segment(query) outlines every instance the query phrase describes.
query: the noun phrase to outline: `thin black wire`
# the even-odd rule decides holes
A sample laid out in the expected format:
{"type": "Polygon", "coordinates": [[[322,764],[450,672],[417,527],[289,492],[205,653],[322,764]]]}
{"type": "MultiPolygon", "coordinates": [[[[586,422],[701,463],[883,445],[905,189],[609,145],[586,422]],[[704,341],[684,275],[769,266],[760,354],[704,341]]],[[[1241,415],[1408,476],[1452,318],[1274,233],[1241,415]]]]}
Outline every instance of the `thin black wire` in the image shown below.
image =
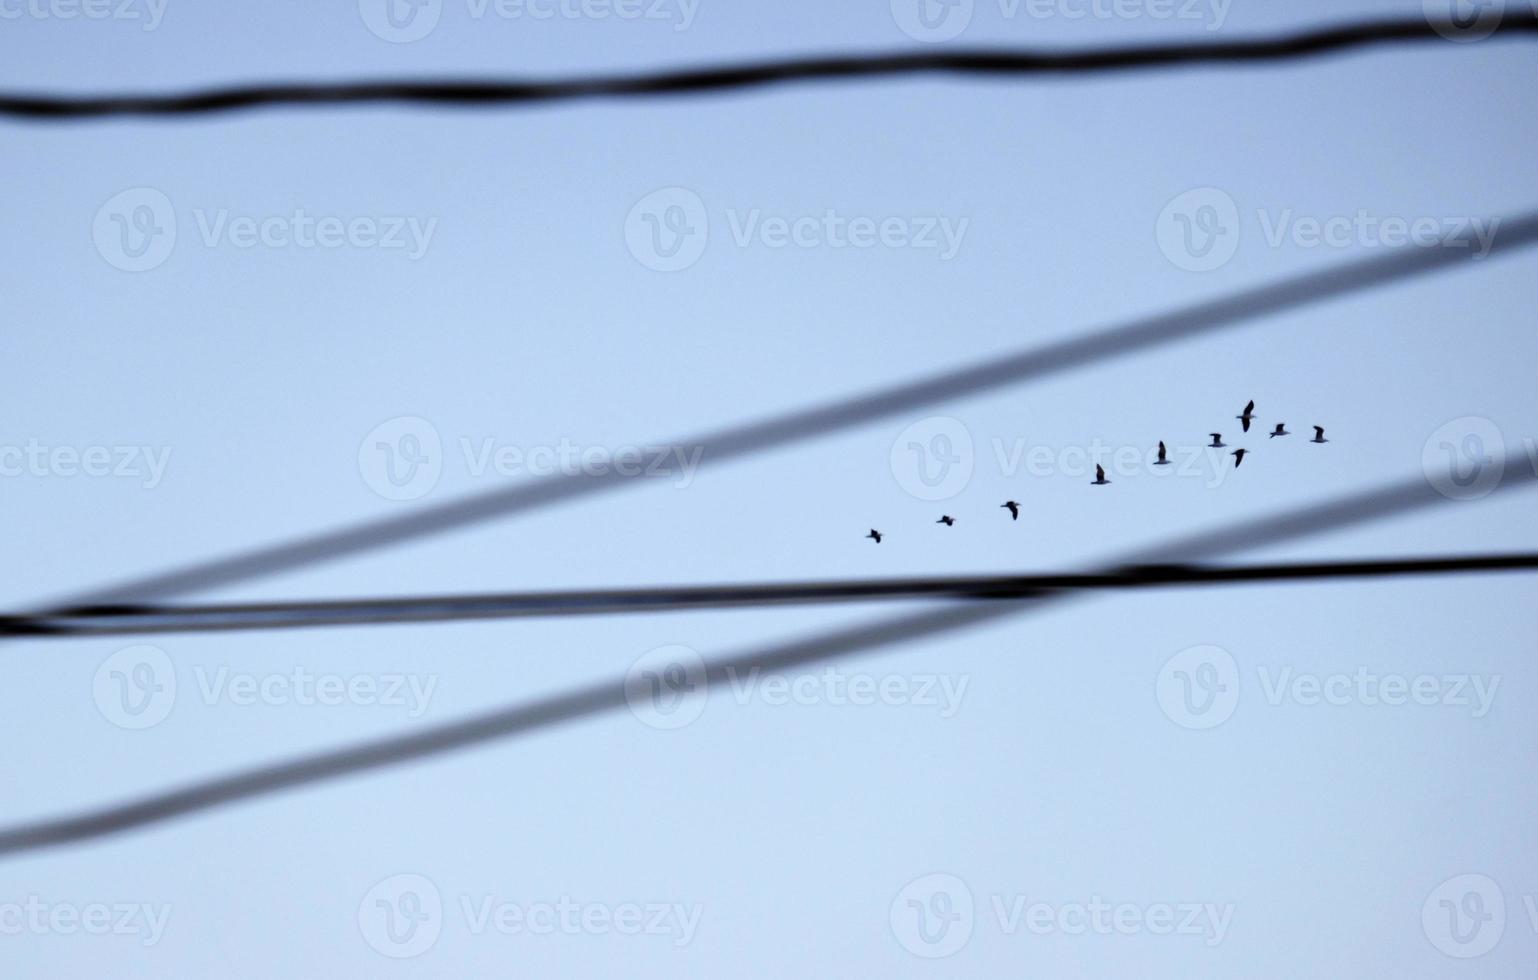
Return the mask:
{"type": "Polygon", "coordinates": [[[1097,573],[1056,573],[663,587],[615,590],[455,595],[190,606],[121,606],[63,610],[45,617],[0,617],[0,636],[71,637],[353,626],[559,616],[582,616],[669,611],[903,600],[965,599],[970,600],[1020,599],[1058,591],[1096,591],[1499,572],[1538,570],[1538,552],[1215,566],[1176,564],[1128,566],[1097,573]]]}
{"type": "MultiPolygon", "coordinates": [[[[700,469],[954,400],[1248,324],[1258,319],[1472,262],[1467,250],[1402,246],[1387,254],[1358,260],[1158,314],[1144,316],[1093,332],[783,415],[660,443],[699,450],[700,469]]],[[[188,565],[45,603],[45,608],[127,604],[163,600],[335,560],[644,482],[611,470],[603,474],[554,475],[423,508],[188,565]]],[[[1518,251],[1538,243],[1538,210],[1501,218],[1488,256],[1518,251]]]]}
{"type": "MultiPolygon", "coordinates": [[[[620,709],[627,704],[627,678],[618,678],[420,731],[312,754],[213,777],[118,804],[0,828],[0,856],[105,837],[233,803],[465,749],[620,709]]],[[[1178,562],[1216,558],[1232,552],[1260,548],[1410,513],[1449,501],[1419,478],[1160,544],[1107,563],[1111,568],[1165,560],[1178,562]]],[[[988,623],[1082,593],[1063,591],[1014,600],[965,604],[857,625],[741,653],[706,664],[706,684],[719,684],[748,670],[782,671],[988,623]]],[[[1538,471],[1511,466],[1486,501],[1538,482],[1538,471]]]]}
{"type": "MultiPolygon", "coordinates": [[[[167,95],[147,94],[100,96],[0,93],[0,115],[36,120],[69,120],[113,116],[161,116],[203,114],[278,105],[303,106],[399,103],[480,108],[598,98],[634,98],[714,92],[795,81],[850,79],[923,74],[1010,76],[1116,71],[1202,64],[1264,63],[1386,43],[1438,42],[1460,28],[1454,23],[1407,18],[1369,21],[1312,29],[1287,35],[1211,43],[1153,44],[1079,50],[1036,50],[976,49],[801,58],[721,65],[653,73],[552,79],[484,79],[273,83],[214,88],[167,95]]],[[[1512,14],[1493,31],[1497,36],[1538,32],[1538,16],[1512,14]]]]}

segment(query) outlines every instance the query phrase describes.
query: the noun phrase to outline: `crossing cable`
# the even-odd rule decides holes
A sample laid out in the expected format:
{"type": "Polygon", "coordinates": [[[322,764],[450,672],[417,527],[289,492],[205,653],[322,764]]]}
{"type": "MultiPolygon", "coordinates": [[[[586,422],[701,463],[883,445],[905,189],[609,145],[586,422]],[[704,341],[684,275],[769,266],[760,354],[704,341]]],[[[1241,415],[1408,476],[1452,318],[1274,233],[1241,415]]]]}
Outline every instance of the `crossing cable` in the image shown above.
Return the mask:
{"type": "MultiPolygon", "coordinates": [[[[412,762],[523,735],[624,708],[637,693],[632,680],[624,676],[410,733],[228,772],[169,789],[67,815],[0,827],[0,856],[96,839],[300,787],[412,762]]],[[[1449,501],[1419,476],[1410,480],[1163,543],[1107,563],[1111,567],[1169,561],[1212,559],[1231,553],[1285,543],[1391,517],[1403,516],[1449,501]]],[[[986,624],[1080,594],[1059,592],[1022,599],[946,605],[940,609],[870,621],[804,638],[744,651],[705,664],[705,684],[721,684],[749,670],[785,671],[986,624]]],[[[1486,501],[1538,483],[1538,469],[1522,469],[1514,460],[1486,501]]]]}
{"type": "MultiPolygon", "coordinates": [[[[700,470],[837,432],[897,417],[959,398],[978,395],[1246,325],[1270,315],[1293,311],[1381,286],[1410,281],[1427,274],[1475,264],[1469,250],[1404,245],[1380,255],[1335,265],[1157,314],[1140,316],[1102,329],[764,419],[666,441],[659,450],[643,450],[645,465],[681,446],[699,450],[700,470]]],[[[340,559],[645,482],[611,470],[603,474],[555,474],[384,517],[186,565],[43,603],[45,608],[127,604],[163,600],[340,559]]],[[[1538,243],[1538,210],[1501,217],[1487,256],[1509,255],[1538,243]]]]}

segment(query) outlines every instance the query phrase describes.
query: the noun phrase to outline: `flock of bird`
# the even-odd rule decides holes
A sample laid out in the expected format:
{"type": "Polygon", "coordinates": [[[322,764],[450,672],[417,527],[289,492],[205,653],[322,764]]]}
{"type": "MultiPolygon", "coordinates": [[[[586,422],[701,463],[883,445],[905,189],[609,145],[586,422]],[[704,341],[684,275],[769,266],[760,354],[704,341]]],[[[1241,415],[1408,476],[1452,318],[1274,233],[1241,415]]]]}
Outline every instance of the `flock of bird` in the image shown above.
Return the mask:
{"type": "MultiPolygon", "coordinates": [[[[1252,398],[1239,416],[1234,417],[1241,422],[1243,432],[1248,433],[1252,422],[1259,417],[1254,414],[1255,402],[1252,398]]],[[[1001,509],[1008,509],[1012,521],[1018,521],[1021,506],[1017,501],[1010,500],[1000,505],[1001,509]]],[[[1160,440],[1155,465],[1161,466],[1170,465],[1165,443],[1160,440]]],[[[1103,486],[1112,483],[1106,476],[1102,465],[1096,464],[1096,479],[1090,485],[1103,486]]],[[[1315,436],[1308,442],[1316,444],[1327,443],[1324,426],[1313,425],[1315,436]]],[[[1239,468],[1250,450],[1240,446],[1231,453],[1235,458],[1235,468],[1239,468]]],[[[1292,435],[1280,421],[1268,435],[1269,439],[1292,435]]],[[[1209,433],[1213,441],[1205,448],[1227,448],[1227,444],[1222,441],[1222,433],[1209,433]]],[[[949,515],[942,515],[935,523],[950,527],[955,525],[957,519],[949,515]]],[[[872,528],[866,537],[880,544],[885,534],[872,528]]]]}

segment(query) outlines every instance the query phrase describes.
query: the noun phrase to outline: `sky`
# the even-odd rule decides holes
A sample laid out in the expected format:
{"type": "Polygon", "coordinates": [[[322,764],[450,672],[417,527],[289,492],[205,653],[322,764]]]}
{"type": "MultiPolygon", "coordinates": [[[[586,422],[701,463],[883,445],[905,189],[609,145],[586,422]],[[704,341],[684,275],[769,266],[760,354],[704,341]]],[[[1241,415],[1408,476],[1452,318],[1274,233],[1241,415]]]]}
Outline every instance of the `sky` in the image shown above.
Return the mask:
{"type": "MultiPolygon", "coordinates": [[[[554,476],[579,480],[664,448],[666,462],[611,492],[167,599],[235,601],[1077,569],[1382,485],[1424,479],[1437,507],[1223,555],[1228,560],[1448,554],[1538,547],[1530,490],[1489,495],[1499,474],[1538,462],[1537,251],[1500,250],[1500,221],[1538,206],[1530,43],[1450,41],[1279,65],[1043,80],[906,78],[520,110],[316,109],[53,125],[0,122],[6,262],[0,265],[0,510],[4,606],[22,610],[189,564],[554,476]],[[1411,246],[1467,252],[1458,267],[714,464],[697,437],[1372,256],[1411,246]],[[1234,417],[1253,398],[1259,422],[1245,434],[1234,417]],[[1162,439],[1175,466],[1148,465],[1162,439]]],[[[1080,598],[794,670],[699,684],[699,663],[916,612],[889,604],[115,639],[6,640],[0,821],[30,821],[628,677],[630,708],[454,754],[263,798],[107,839],[0,860],[0,959],[5,977],[684,975],[975,976],[1528,976],[1538,945],[1538,851],[1531,846],[1538,687],[1531,579],[1500,577],[1236,587],[1080,598]]],[[[819,52],[1218,41],[1368,16],[1422,16],[1415,0],[1270,3],[1046,0],[860,4],[443,0],[415,11],[376,4],[0,1],[0,89],[106,93],[293,78],[603,72],[819,52]]]]}

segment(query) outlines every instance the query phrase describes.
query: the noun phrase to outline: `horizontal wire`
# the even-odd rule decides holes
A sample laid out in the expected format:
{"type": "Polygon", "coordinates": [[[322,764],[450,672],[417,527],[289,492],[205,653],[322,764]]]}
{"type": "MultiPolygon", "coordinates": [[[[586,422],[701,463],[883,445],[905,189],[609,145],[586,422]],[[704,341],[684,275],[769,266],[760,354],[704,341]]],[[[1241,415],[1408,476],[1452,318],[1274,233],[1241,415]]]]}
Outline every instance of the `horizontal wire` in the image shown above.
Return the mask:
{"type": "MultiPolygon", "coordinates": [[[[623,709],[633,692],[627,675],[411,732],[228,771],[172,788],[59,816],[0,827],[0,855],[17,854],[107,837],[240,802],[462,751],[623,709]]],[[[883,618],[746,650],[705,663],[707,684],[725,683],[734,673],[753,669],[786,671],[991,623],[1086,593],[1058,591],[1012,601],[964,604],[892,618],[883,618]]],[[[1447,505],[1449,500],[1432,489],[1423,476],[1207,532],[1184,536],[1109,563],[1113,567],[1144,564],[1164,554],[1182,562],[1273,545],[1447,505]]],[[[1538,484],[1538,472],[1511,465],[1485,502],[1538,484]]]]}
{"type": "Polygon", "coordinates": [[[193,606],[105,606],[61,610],[45,616],[0,616],[0,636],[64,637],[303,628],[632,613],[834,603],[936,599],[1015,599],[1060,591],[1093,591],[1522,571],[1538,570],[1538,552],[1247,565],[1142,564],[1091,573],[1043,573],[977,576],[664,587],[589,591],[581,590],[193,606]]]}
{"type": "MultiPolygon", "coordinates": [[[[1218,42],[1129,45],[1072,50],[968,49],[780,59],[645,73],[548,79],[458,79],[264,83],[210,88],[180,93],[85,96],[0,92],[0,115],[36,120],[74,120],[115,116],[180,116],[276,106],[326,106],[394,103],[479,108],[599,98],[634,98],[722,91],[795,81],[851,79],[926,74],[992,77],[1101,72],[1206,64],[1257,63],[1312,56],[1375,44],[1437,42],[1466,33],[1460,24],[1423,18],[1403,18],[1321,27],[1291,34],[1218,42]]],[[[1491,31],[1495,36],[1538,33],[1538,15],[1509,15],[1491,31]]]]}

